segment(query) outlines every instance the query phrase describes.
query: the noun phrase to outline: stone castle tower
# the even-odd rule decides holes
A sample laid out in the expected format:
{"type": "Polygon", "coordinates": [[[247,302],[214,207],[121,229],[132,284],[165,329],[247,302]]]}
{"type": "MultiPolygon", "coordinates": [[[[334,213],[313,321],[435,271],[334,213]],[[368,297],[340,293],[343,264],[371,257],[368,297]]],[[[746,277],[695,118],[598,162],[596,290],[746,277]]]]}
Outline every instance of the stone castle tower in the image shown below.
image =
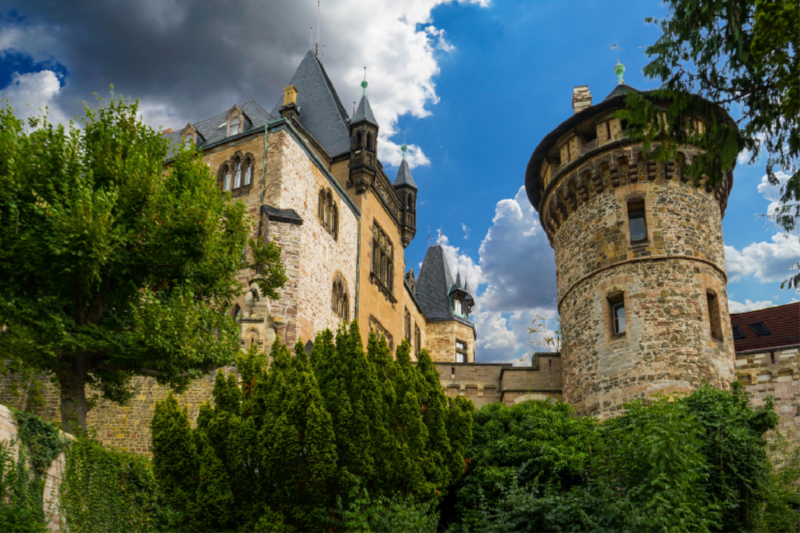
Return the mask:
{"type": "Polygon", "coordinates": [[[614,112],[624,106],[625,95],[636,90],[622,83],[623,66],[617,64],[618,86],[601,102],[593,106],[588,86],[576,87],[573,94],[574,114],[541,140],[528,163],[525,182],[528,196],[555,251],[558,305],[562,326],[563,396],[580,414],[607,417],[619,410],[624,402],[656,394],[691,390],[705,383],[726,387],[734,379],[734,351],[726,290],[727,279],[721,224],[733,180],[732,172],[709,193],[682,173],[683,166],[699,152],[695,146],[682,147],[676,160],[663,165],[648,159],[641,143],[628,138],[614,112]]]}

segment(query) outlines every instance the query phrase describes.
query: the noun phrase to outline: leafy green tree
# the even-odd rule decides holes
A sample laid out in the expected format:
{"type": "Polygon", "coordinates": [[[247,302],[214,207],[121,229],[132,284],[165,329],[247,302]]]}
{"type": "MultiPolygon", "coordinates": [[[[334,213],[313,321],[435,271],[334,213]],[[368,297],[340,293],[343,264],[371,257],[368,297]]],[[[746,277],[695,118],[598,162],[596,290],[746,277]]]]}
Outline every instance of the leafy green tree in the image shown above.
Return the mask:
{"type": "Polygon", "coordinates": [[[687,397],[654,399],[645,404],[637,401],[626,405],[626,412],[601,424],[588,417],[576,417],[567,404],[533,401],[513,406],[489,405],[476,414],[470,466],[455,492],[456,498],[447,500],[442,508],[442,521],[454,531],[560,531],[571,530],[614,531],[794,531],[800,524],[800,488],[796,483],[800,469],[800,451],[787,452],[773,465],[769,458],[767,434],[778,425],[772,403],[757,411],[750,407],[742,389],[735,384],[731,392],[702,387],[687,397]]]}
{"type": "Polygon", "coordinates": [[[447,401],[427,352],[423,351],[416,366],[411,362],[409,345],[404,342],[397,350],[396,362],[384,340],[371,334],[366,352],[355,320],[348,328],[342,326],[335,336],[328,330],[319,333],[309,356],[298,341],[294,356],[277,339],[270,352],[271,362],[253,349],[237,358],[241,381],[218,372],[213,392],[214,404],[201,407],[195,430],[188,430],[188,419],[171,396],[159,404],[152,423],[155,472],[170,501],[184,502],[183,495],[190,497],[180,527],[203,531],[231,530],[310,531],[334,528],[345,530],[378,530],[388,524],[413,524],[428,531],[438,523],[432,508],[464,471],[465,455],[471,442],[474,405],[464,398],[447,401]],[[158,466],[172,464],[176,453],[189,453],[199,470],[199,478],[179,479],[177,468],[158,466]]]}
{"type": "MultiPolygon", "coordinates": [[[[753,161],[762,149],[767,152],[767,174],[772,185],[780,184],[777,171],[789,172],[790,177],[782,186],[781,207],[778,212],[769,214],[777,225],[787,231],[795,230],[800,219],[800,86],[797,81],[800,76],[800,3],[796,0],[667,0],[668,14],[662,19],[646,19],[659,25],[663,35],[644,52],[653,59],[644,69],[645,76],[662,81],[662,88],[648,96],[631,95],[628,99],[634,111],[624,116],[632,130],[637,130],[650,141],[660,141],[656,158],[673,155],[679,144],[694,144],[707,150],[687,169],[694,177],[707,176],[709,185],[717,184],[722,172],[731,169],[740,150],[750,149],[753,161]],[[736,125],[721,116],[719,109],[729,109],[735,105],[741,114],[736,125]],[[696,128],[696,119],[702,120],[706,128],[696,128]],[[702,98],[691,98],[690,93],[702,98]]],[[[782,286],[800,288],[800,273],[783,282],[782,286]]]]}
{"type": "Polygon", "coordinates": [[[170,166],[164,166],[171,147],[161,135],[139,121],[137,104],[114,97],[93,110],[87,107],[81,126],[52,126],[45,117],[31,120],[27,129],[8,106],[0,108],[0,324],[4,331],[0,357],[52,375],[60,388],[62,428],[69,432],[84,430],[91,403],[86,396],[87,385],[111,401],[124,402],[132,395],[131,382],[134,375],[150,376],[180,391],[193,378],[216,367],[232,363],[239,346],[237,326],[226,313],[226,304],[243,291],[235,276],[244,266],[258,270],[263,293],[273,297],[285,279],[278,246],[250,240],[249,260],[242,256],[252,228],[243,205],[220,193],[200,155],[193,148],[179,147],[170,166]]]}

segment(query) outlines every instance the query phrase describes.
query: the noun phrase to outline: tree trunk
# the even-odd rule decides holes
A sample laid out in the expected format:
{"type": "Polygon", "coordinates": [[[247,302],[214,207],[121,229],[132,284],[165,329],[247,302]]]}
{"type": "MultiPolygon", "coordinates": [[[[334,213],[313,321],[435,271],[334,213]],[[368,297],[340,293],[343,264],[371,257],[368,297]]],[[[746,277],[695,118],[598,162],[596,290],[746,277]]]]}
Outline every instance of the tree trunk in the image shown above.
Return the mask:
{"type": "Polygon", "coordinates": [[[74,435],[86,431],[86,417],[88,410],[88,404],[86,399],[85,388],[87,372],[85,358],[78,355],[76,359],[64,365],[59,376],[60,394],[60,404],[62,431],[74,435]]]}

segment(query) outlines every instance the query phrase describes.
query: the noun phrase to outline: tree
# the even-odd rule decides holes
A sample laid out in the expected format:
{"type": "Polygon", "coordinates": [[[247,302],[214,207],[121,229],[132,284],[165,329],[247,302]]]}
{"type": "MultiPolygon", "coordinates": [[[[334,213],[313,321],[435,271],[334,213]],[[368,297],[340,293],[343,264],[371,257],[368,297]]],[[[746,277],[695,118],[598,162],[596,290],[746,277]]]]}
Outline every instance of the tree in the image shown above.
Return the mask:
{"type": "Polygon", "coordinates": [[[371,334],[365,351],[356,320],[347,328],[343,325],[335,336],[328,329],[318,334],[309,357],[300,341],[296,344],[294,357],[278,340],[273,344],[268,365],[267,356],[252,349],[236,360],[242,384],[219,373],[213,390],[214,404],[202,406],[195,428],[187,438],[188,416],[170,397],[159,404],[152,422],[154,465],[172,464],[176,454],[190,454],[200,469],[198,484],[192,474],[181,478],[175,468],[154,468],[168,502],[179,502],[186,511],[176,528],[203,531],[240,530],[363,530],[392,523],[417,523],[426,528],[435,527],[434,506],[463,473],[472,436],[473,403],[465,398],[446,399],[427,351],[422,351],[416,367],[410,360],[410,346],[404,341],[398,348],[395,362],[385,341],[371,334]]]}
{"type": "MultiPolygon", "coordinates": [[[[695,177],[707,176],[709,185],[715,185],[722,171],[729,170],[742,150],[751,150],[753,162],[762,148],[768,155],[766,168],[770,183],[781,186],[781,208],[768,215],[777,226],[788,232],[795,230],[800,222],[800,88],[797,81],[800,76],[800,4],[797,0],[667,0],[668,14],[662,20],[647,18],[647,22],[659,24],[663,35],[644,52],[653,59],[644,69],[645,76],[663,82],[661,89],[646,96],[632,95],[627,98],[633,112],[622,113],[632,131],[637,131],[650,141],[673,141],[667,143],[661,142],[656,157],[672,157],[679,144],[693,144],[709,151],[686,169],[695,177]],[[742,116],[734,124],[720,118],[719,109],[729,109],[735,104],[742,116]],[[656,101],[669,106],[665,114],[653,107],[656,101]],[[709,128],[699,130],[692,119],[701,119],[709,128]],[[777,171],[786,171],[790,177],[782,184],[777,171]],[[691,98],[692,92],[702,98],[691,98]]],[[[782,287],[800,289],[800,272],[782,283],[782,287]]]]}
{"type": "Polygon", "coordinates": [[[535,315],[527,329],[530,337],[529,343],[535,347],[541,346],[542,340],[551,351],[556,352],[560,351],[561,345],[561,331],[560,318],[557,314],[551,317],[540,314],[535,315]]]}
{"type": "Polygon", "coordinates": [[[123,403],[132,395],[131,380],[135,375],[154,376],[159,382],[181,391],[196,376],[232,361],[239,348],[239,333],[225,306],[243,291],[235,276],[241,268],[259,269],[263,292],[272,297],[285,280],[277,245],[250,240],[249,261],[242,255],[252,228],[242,203],[233,203],[216,188],[208,169],[193,147],[178,147],[171,165],[163,167],[171,148],[161,135],[139,121],[137,103],[113,97],[94,110],[87,107],[82,127],[53,125],[44,117],[31,120],[28,130],[7,105],[0,110],[0,322],[5,336],[18,341],[0,343],[0,356],[50,374],[60,388],[62,429],[71,433],[85,429],[86,415],[91,406],[85,387],[90,386],[103,398],[123,403]]]}

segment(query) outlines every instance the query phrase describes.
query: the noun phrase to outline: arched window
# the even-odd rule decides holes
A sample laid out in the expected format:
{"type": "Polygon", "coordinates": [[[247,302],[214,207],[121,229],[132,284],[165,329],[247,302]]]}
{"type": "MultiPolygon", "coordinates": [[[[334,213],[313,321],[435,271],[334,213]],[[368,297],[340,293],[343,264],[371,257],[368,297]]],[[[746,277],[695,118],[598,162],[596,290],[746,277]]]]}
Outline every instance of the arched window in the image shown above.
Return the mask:
{"type": "Polygon", "coordinates": [[[234,307],[232,314],[233,318],[236,323],[240,323],[242,316],[242,312],[240,307],[237,303],[234,307]]]}
{"type": "Polygon", "coordinates": [[[230,130],[229,135],[235,135],[239,133],[240,126],[240,122],[238,118],[235,118],[231,121],[230,126],[230,130]]]}
{"type": "Polygon", "coordinates": [[[356,148],[361,148],[362,142],[362,132],[360,131],[358,131],[356,135],[356,148]]]}
{"type": "Polygon", "coordinates": [[[223,174],[223,191],[230,191],[232,188],[232,175],[229,167],[226,163],[223,167],[222,176],[223,174]]]}
{"type": "Polygon", "coordinates": [[[246,186],[251,184],[252,178],[253,163],[252,159],[247,158],[246,163],[246,168],[245,172],[244,185],[246,186]]]}
{"type": "Polygon", "coordinates": [[[326,213],[325,226],[331,231],[333,226],[332,222],[333,214],[332,212],[333,210],[333,205],[332,196],[330,191],[328,191],[326,197],[326,213]]]}
{"type": "Polygon", "coordinates": [[[240,188],[242,184],[242,161],[237,159],[236,164],[234,187],[236,189],[240,188]]]}
{"type": "Polygon", "coordinates": [[[332,290],[331,309],[339,318],[345,321],[349,321],[349,301],[345,281],[341,274],[337,272],[332,285],[332,290]]]}
{"type": "Polygon", "coordinates": [[[325,195],[324,190],[320,190],[319,194],[318,203],[318,218],[322,224],[324,222],[324,211],[325,195]]]}
{"type": "Polygon", "coordinates": [[[372,133],[368,133],[367,138],[367,148],[369,149],[373,149],[373,138],[372,133]]]}

